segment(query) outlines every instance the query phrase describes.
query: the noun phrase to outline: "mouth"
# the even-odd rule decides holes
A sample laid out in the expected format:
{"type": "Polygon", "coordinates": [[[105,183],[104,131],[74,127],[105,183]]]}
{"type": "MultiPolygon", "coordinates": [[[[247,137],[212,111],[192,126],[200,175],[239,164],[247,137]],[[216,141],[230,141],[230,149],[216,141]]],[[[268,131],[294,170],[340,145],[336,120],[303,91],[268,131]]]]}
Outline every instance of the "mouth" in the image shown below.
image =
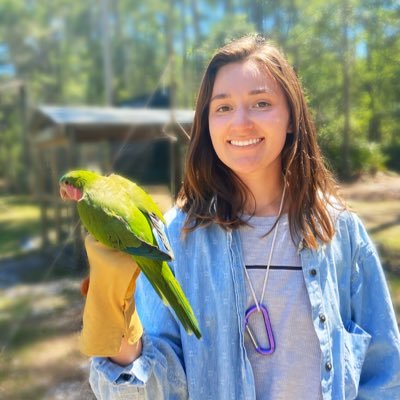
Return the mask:
{"type": "Polygon", "coordinates": [[[228,143],[236,147],[247,147],[256,145],[264,141],[264,138],[255,138],[253,139],[241,140],[235,139],[237,140],[228,140],[228,143]]]}

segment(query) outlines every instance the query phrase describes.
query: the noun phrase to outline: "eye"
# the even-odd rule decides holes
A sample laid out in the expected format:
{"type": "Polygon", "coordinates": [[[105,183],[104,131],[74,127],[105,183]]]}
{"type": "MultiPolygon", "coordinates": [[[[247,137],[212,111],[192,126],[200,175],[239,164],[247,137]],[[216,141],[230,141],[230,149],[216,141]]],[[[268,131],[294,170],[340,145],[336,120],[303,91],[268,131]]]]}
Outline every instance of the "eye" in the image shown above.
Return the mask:
{"type": "Polygon", "coordinates": [[[63,182],[67,185],[68,185],[71,183],[67,180],[66,180],[63,182]]]}
{"type": "Polygon", "coordinates": [[[266,101],[258,101],[254,106],[254,108],[256,108],[260,109],[269,107],[271,104],[266,101]]]}
{"type": "Polygon", "coordinates": [[[231,107],[226,105],[221,105],[216,108],[216,112],[218,113],[222,113],[230,111],[231,107]]]}

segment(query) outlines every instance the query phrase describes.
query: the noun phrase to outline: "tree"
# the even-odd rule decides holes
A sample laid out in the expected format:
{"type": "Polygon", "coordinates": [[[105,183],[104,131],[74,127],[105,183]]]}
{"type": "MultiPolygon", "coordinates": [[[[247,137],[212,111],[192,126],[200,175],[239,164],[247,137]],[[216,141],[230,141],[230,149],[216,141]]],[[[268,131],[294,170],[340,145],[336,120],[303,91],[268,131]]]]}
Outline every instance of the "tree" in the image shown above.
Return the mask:
{"type": "MultiPolygon", "coordinates": [[[[221,2],[214,0],[150,0],[139,3],[132,0],[109,0],[109,39],[110,57],[114,72],[112,80],[113,99],[116,104],[136,96],[153,93],[157,88],[171,86],[175,88],[174,103],[177,107],[192,107],[205,64],[215,49],[234,37],[253,32],[262,33],[279,45],[285,51],[303,83],[319,129],[323,146],[340,176],[354,174],[360,163],[348,160],[374,141],[377,154],[384,149],[391,155],[398,144],[398,121],[400,117],[400,47],[399,8],[396,0],[282,0],[278,2],[270,0],[228,0],[221,2]]],[[[34,106],[42,103],[65,104],[104,104],[104,80],[101,13],[99,0],[72,3],[67,0],[3,0],[0,4],[0,44],[5,42],[15,74],[7,79],[18,79],[25,82],[30,104],[34,106]]],[[[7,167],[13,162],[13,171],[22,169],[16,156],[10,159],[11,155],[22,152],[20,118],[13,117],[8,108],[12,103],[17,117],[18,104],[3,96],[0,103],[3,125],[1,131],[3,143],[14,143],[12,152],[0,155],[1,175],[15,179],[7,167]]]]}

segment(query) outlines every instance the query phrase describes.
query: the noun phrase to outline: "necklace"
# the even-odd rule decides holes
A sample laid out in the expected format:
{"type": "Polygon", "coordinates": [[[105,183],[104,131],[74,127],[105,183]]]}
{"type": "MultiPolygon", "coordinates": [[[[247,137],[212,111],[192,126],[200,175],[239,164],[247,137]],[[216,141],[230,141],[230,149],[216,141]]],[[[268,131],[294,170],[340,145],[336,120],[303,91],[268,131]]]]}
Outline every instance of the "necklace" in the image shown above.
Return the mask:
{"type": "MultiPolygon", "coordinates": [[[[262,292],[259,302],[257,299],[256,294],[246,267],[244,265],[245,275],[248,281],[250,290],[255,304],[248,308],[245,313],[245,327],[257,352],[263,355],[269,355],[273,353],[276,347],[270,319],[267,307],[262,304],[263,303],[268,276],[274,248],[280,220],[278,220],[274,228],[273,237],[264,280],[262,292]],[[268,348],[262,347],[257,341],[249,325],[250,316],[254,313],[260,313],[262,314],[269,344],[268,348]]],[[[286,190],[286,184],[283,190],[279,209],[278,218],[281,214],[286,190]]]]}

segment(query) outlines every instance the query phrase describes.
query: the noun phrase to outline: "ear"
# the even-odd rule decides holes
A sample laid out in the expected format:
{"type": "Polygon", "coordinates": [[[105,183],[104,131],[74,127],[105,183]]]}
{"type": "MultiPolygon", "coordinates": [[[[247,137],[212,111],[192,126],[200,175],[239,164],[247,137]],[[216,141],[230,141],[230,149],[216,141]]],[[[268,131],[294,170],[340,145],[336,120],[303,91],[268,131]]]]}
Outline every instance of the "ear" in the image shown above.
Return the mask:
{"type": "Polygon", "coordinates": [[[293,134],[293,127],[292,120],[291,117],[288,123],[287,130],[286,128],[287,134],[293,134]]]}

